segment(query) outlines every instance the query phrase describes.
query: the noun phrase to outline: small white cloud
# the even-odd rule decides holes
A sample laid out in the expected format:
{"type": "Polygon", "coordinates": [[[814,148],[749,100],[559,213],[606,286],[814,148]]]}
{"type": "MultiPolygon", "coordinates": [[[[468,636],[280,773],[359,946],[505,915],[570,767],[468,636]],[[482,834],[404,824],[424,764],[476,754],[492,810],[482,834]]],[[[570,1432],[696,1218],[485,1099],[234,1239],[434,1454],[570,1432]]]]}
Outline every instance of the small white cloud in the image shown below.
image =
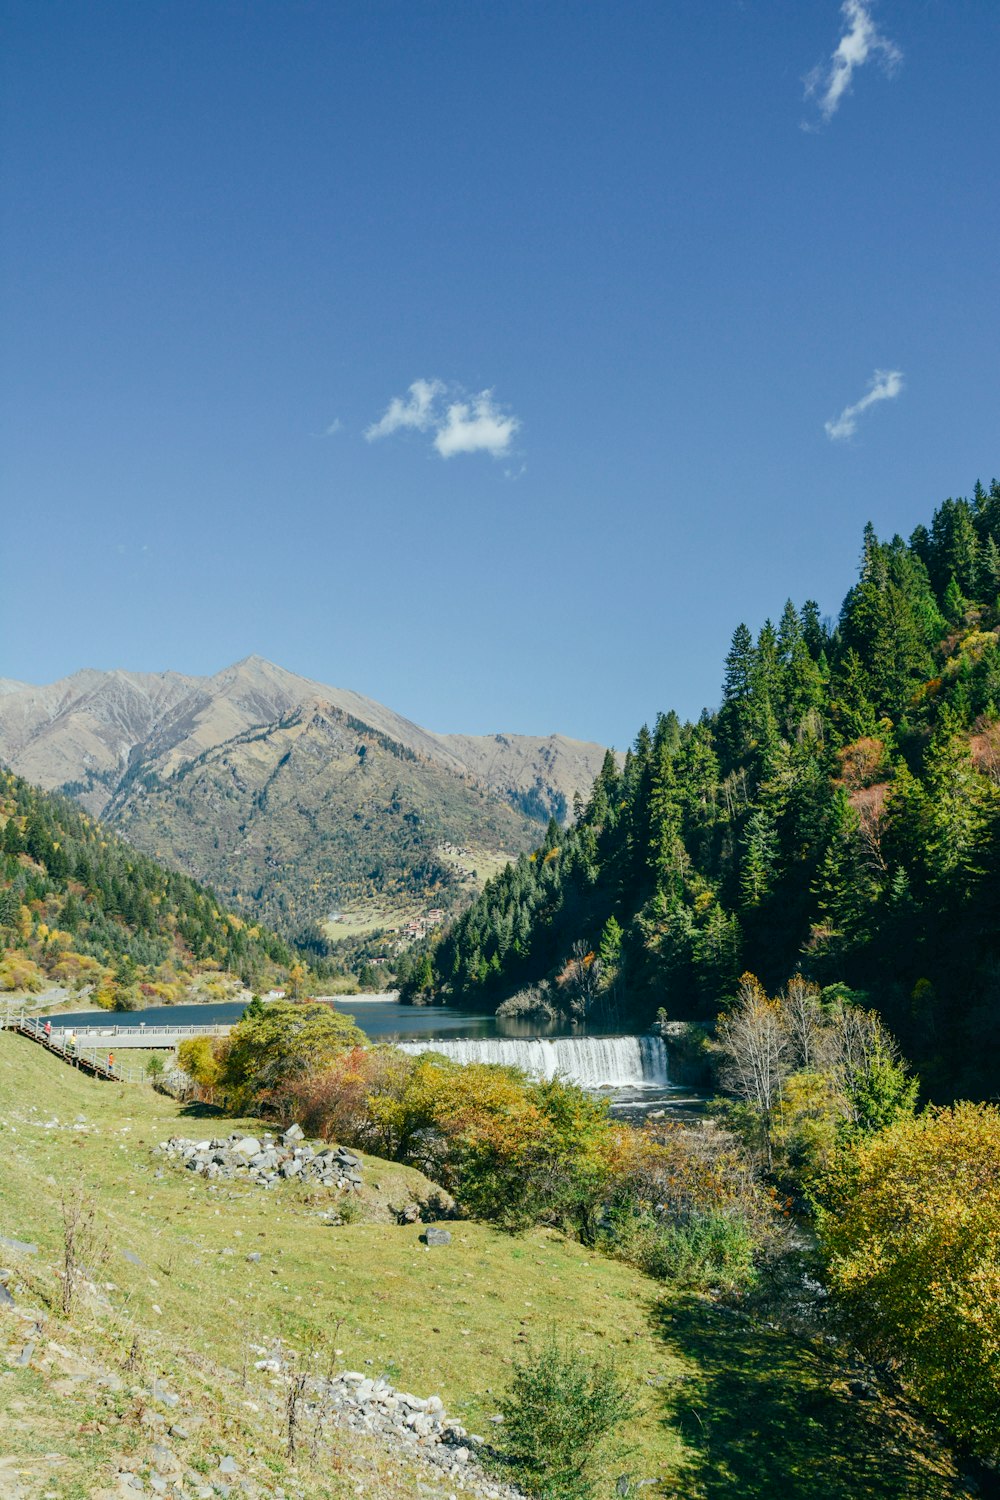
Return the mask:
{"type": "Polygon", "coordinates": [[[405,398],[394,397],[382,417],[365,431],[365,439],[373,441],[403,429],[434,432],[433,447],[442,458],[447,459],[459,454],[488,453],[496,459],[509,455],[512,439],[521,426],[519,419],[498,406],[490,389],[473,395],[451,386],[451,399],[444,406],[441,400],[449,389],[442,381],[433,379],[413,381],[405,398]]]}
{"type": "Polygon", "coordinates": [[[428,380],[418,379],[411,384],[406,398],[394,397],[382,417],[365,431],[364,437],[370,442],[389,435],[401,429],[413,429],[424,431],[437,424],[435,409],[437,398],[445,393],[445,385],[436,379],[428,380]]]}
{"type": "Polygon", "coordinates": [[[494,402],[492,392],[488,390],[480,393],[469,401],[457,401],[450,404],[434,439],[434,448],[445,459],[462,453],[489,452],[495,459],[508,454],[512,439],[520,424],[516,417],[503,414],[494,402]]]}
{"type": "Polygon", "coordinates": [[[326,437],[334,436],[341,431],[343,425],[341,419],[339,417],[335,418],[325,427],[323,435],[326,437]]]}
{"type": "Polygon", "coordinates": [[[870,407],[880,402],[895,398],[903,391],[904,381],[903,373],[895,370],[890,371],[876,370],[870,383],[868,392],[857,402],[845,408],[836,419],[825,423],[825,431],[831,440],[841,440],[852,436],[856,430],[858,417],[870,407]]]}
{"type": "Polygon", "coordinates": [[[874,58],[880,60],[885,70],[890,73],[902,61],[902,53],[894,43],[879,32],[866,0],[844,0],[841,9],[847,28],[826,66],[817,67],[805,80],[806,98],[816,98],[824,120],[829,121],[836,112],[845,93],[849,90],[855,71],[874,58]]]}

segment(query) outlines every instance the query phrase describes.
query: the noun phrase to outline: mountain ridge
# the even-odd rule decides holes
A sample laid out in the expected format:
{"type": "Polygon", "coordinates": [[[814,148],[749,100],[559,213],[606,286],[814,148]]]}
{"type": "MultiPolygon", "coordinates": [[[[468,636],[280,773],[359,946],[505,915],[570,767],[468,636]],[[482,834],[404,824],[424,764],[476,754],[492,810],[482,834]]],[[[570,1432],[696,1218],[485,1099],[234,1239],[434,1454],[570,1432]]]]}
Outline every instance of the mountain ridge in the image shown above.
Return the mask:
{"type": "Polygon", "coordinates": [[[85,668],[50,685],[9,684],[0,697],[0,760],[42,789],[63,792],[146,852],[221,890],[245,912],[263,915],[290,932],[303,930],[335,908],[387,894],[451,905],[461,883],[439,856],[442,846],[454,845],[493,856],[512,857],[537,842],[539,821],[566,821],[577,795],[587,792],[604,759],[604,747],[553,734],[547,737],[438,735],[355,690],[331,688],[252,654],[207,677],[85,668]]]}
{"type": "MultiPolygon", "coordinates": [[[[237,737],[241,732],[277,721],[292,708],[312,702],[329,703],[409,749],[460,774],[472,775],[503,795],[535,787],[540,769],[531,758],[535,746],[542,766],[556,775],[555,793],[588,789],[603,757],[605,747],[554,732],[547,735],[436,733],[352,689],[336,688],[287,670],[254,653],[206,677],[168,671],[151,673],[84,668],[46,685],[0,678],[0,752],[16,771],[48,790],[62,789],[88,776],[104,785],[117,768],[123,776],[141,745],[144,759],[163,760],[167,775],[203,751],[237,737]],[[569,763],[569,775],[560,777],[563,758],[569,763]]],[[[101,813],[113,795],[75,793],[95,816],[101,813]]]]}

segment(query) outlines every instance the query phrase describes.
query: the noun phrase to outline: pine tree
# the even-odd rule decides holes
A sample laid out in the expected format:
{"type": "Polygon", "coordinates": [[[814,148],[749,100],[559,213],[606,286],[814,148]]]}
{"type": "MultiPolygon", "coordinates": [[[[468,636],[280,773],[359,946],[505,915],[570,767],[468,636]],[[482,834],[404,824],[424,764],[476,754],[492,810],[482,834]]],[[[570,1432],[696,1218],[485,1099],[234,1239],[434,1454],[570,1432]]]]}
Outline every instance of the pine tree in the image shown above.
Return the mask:
{"type": "Polygon", "coordinates": [[[753,638],[745,623],[741,623],[734,632],[729,652],[726,657],[722,707],[719,716],[719,736],[729,768],[743,763],[749,753],[752,736],[750,719],[755,657],[753,638]]]}
{"type": "Polygon", "coordinates": [[[681,837],[681,808],[672,756],[666,736],[654,754],[651,768],[648,811],[647,854],[648,867],[655,883],[664,889],[681,879],[685,861],[685,853],[681,837]]]}
{"type": "Polygon", "coordinates": [[[960,589],[956,577],[952,574],[944,594],[942,605],[944,614],[949,623],[956,625],[961,623],[968,607],[967,602],[960,589]]]}
{"type": "Polygon", "coordinates": [[[870,694],[868,673],[857,651],[852,648],[845,653],[832,685],[833,699],[830,707],[846,743],[864,737],[875,737],[877,730],[877,715],[870,694]]]}
{"type": "Polygon", "coordinates": [[[749,907],[758,906],[769,893],[777,867],[779,848],[777,833],[773,817],[765,808],[758,806],[751,811],[744,830],[742,855],[740,865],[740,880],[744,903],[749,907]]]}
{"type": "Polygon", "coordinates": [[[826,653],[829,643],[829,635],[822,621],[818,604],[812,600],[807,600],[803,607],[801,615],[802,634],[813,660],[817,660],[826,653]]]}

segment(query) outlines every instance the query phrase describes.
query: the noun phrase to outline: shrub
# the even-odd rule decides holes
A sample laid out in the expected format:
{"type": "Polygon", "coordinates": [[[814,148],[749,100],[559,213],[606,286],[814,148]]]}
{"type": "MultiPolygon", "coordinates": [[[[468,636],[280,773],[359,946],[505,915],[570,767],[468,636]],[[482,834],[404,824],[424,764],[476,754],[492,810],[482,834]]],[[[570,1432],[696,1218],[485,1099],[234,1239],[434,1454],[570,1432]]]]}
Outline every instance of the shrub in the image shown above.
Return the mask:
{"type": "Polygon", "coordinates": [[[502,1451],[488,1460],[541,1500],[583,1500],[594,1492],[599,1465],[622,1447],[614,1435],[637,1411],[637,1402],[611,1359],[593,1363],[572,1345],[560,1342],[553,1332],[541,1345],[530,1347],[515,1366],[510,1385],[498,1403],[503,1416],[502,1451]]]}
{"type": "Polygon", "coordinates": [[[164,1059],[156,1053],[148,1058],[145,1067],[145,1074],[154,1085],[161,1081],[166,1071],[166,1065],[164,1059]]]}
{"type": "Polygon", "coordinates": [[[193,1080],[204,1099],[212,1103],[215,1089],[219,1082],[222,1068],[220,1054],[224,1049],[219,1042],[208,1036],[199,1036],[182,1041],[177,1048],[178,1067],[193,1080]]]}
{"type": "Polygon", "coordinates": [[[608,1222],[605,1233],[615,1254],[652,1276],[686,1290],[740,1292],[750,1289],[757,1280],[755,1253],[757,1248],[750,1223],[738,1213],[700,1212],[679,1220],[644,1208],[619,1210],[608,1222]]]}
{"type": "Polygon", "coordinates": [[[706,1129],[695,1132],[670,1124],[656,1134],[652,1131],[620,1130],[618,1135],[615,1168],[601,1235],[603,1247],[654,1276],[690,1288],[744,1292],[757,1280],[757,1263],[778,1243],[783,1222],[774,1193],[759,1184],[747,1156],[724,1131],[706,1129]]]}
{"type": "Polygon", "coordinates": [[[401,1099],[414,1066],[414,1059],[394,1048],[353,1046],[338,1054],[325,1069],[298,1077],[289,1086],[289,1097],[293,1114],[308,1134],[320,1136],[327,1140],[344,1141],[374,1150],[384,1150],[389,1145],[372,1109],[372,1098],[380,1098],[388,1103],[401,1099]]]}
{"type": "Polygon", "coordinates": [[[608,1181],[615,1138],[604,1104],[590,1098],[581,1089],[557,1080],[533,1084],[515,1069],[483,1064],[459,1065],[437,1056],[419,1057],[397,1093],[369,1097],[369,1107],[387,1152],[409,1161],[445,1184],[470,1214],[516,1230],[536,1222],[571,1224],[586,1238],[592,1238],[594,1216],[608,1181]]]}
{"type": "Polygon", "coordinates": [[[915,1118],[903,1118],[876,1135],[845,1143],[817,1190],[817,1223],[831,1286],[859,1341],[869,1350],[899,1363],[918,1397],[958,1439],[984,1455],[995,1450],[1000,1421],[1000,1111],[995,1106],[963,1103],[949,1109],[931,1109],[915,1118]]]}
{"type": "Polygon", "coordinates": [[[13,949],[6,953],[0,961],[0,990],[5,991],[27,990],[32,993],[42,990],[44,984],[44,978],[41,971],[31,958],[13,949]]]}
{"type": "Polygon", "coordinates": [[[307,1074],[324,1069],[341,1051],[364,1042],[364,1035],[349,1018],[322,1004],[280,1001],[264,1006],[250,1006],[230,1034],[222,1063],[221,1082],[234,1109],[270,1107],[283,1115],[291,1111],[293,1084],[307,1074]]]}

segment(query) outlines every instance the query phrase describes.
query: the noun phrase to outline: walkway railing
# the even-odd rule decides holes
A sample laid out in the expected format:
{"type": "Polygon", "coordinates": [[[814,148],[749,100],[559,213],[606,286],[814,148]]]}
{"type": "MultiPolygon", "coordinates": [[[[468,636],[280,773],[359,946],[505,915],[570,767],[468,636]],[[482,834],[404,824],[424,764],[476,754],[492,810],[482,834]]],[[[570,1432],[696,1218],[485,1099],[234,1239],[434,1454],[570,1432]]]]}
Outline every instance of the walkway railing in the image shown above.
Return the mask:
{"type": "Polygon", "coordinates": [[[0,1010],[0,1029],[12,1030],[28,1038],[65,1062],[92,1076],[108,1081],[133,1083],[147,1081],[143,1070],[137,1067],[127,1068],[116,1063],[110,1066],[106,1058],[99,1055],[102,1049],[72,1046],[64,1040],[65,1032],[57,1033],[53,1027],[46,1033],[44,1020],[8,1005],[0,1010]]]}
{"type": "MultiPolygon", "coordinates": [[[[162,1034],[184,1038],[206,1035],[215,1036],[226,1036],[231,1029],[231,1025],[226,1023],[195,1025],[127,1025],[99,1023],[95,1024],[81,1024],[74,1028],[79,1033],[98,1034],[102,1036],[143,1037],[153,1039],[162,1034]]],[[[70,1028],[53,1026],[53,1031],[67,1032],[70,1028]]]]}

